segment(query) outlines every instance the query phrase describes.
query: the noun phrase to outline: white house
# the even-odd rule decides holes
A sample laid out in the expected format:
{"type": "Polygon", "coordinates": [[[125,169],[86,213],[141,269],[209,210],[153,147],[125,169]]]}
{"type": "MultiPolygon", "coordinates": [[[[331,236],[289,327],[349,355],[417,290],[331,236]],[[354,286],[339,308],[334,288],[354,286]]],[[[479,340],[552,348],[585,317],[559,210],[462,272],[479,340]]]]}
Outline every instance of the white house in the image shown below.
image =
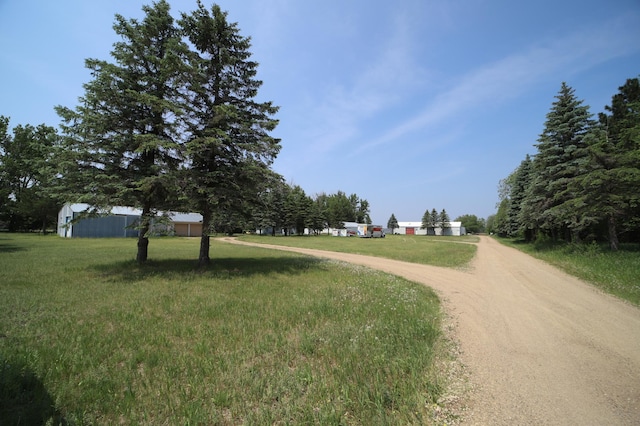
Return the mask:
{"type": "MultiPolygon", "coordinates": [[[[130,207],[116,206],[111,208],[106,214],[95,217],[88,217],[77,220],[78,216],[91,207],[87,204],[79,203],[74,204],[66,203],[58,213],[58,235],[62,237],[138,237],[136,226],[143,211],[130,207]]],[[[170,222],[170,229],[163,229],[173,235],[180,236],[200,236],[202,232],[202,215],[195,213],[189,213],[167,212],[170,222]]]]}
{"type": "Polygon", "coordinates": [[[422,228],[422,222],[398,222],[398,228],[394,229],[394,234],[408,235],[445,235],[458,236],[465,235],[466,231],[461,222],[453,221],[455,222],[448,222],[449,226],[445,228],[444,234],[440,225],[434,228],[424,229],[422,228]]]}

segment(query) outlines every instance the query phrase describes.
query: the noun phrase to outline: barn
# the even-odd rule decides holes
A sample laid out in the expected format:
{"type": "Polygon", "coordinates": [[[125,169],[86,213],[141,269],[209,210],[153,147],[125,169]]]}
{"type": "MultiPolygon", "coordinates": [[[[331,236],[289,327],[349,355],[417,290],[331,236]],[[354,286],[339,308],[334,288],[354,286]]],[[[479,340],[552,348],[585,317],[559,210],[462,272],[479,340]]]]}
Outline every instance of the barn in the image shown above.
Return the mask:
{"type": "MultiPolygon", "coordinates": [[[[58,213],[58,236],[63,237],[79,237],[94,238],[117,237],[137,237],[139,233],[136,226],[143,211],[130,207],[116,206],[111,208],[107,214],[96,217],[88,217],[76,220],[81,214],[89,209],[91,205],[80,203],[72,204],[67,202],[58,213]]],[[[169,226],[162,225],[158,227],[160,233],[179,236],[200,236],[202,232],[202,215],[195,213],[166,212],[169,218],[169,226]]]]}
{"type": "MultiPolygon", "coordinates": [[[[394,229],[394,234],[409,235],[443,235],[442,227],[438,227],[426,229],[422,229],[422,222],[398,222],[398,228],[394,229]]],[[[465,235],[466,231],[461,222],[457,221],[449,222],[449,226],[445,228],[444,235],[457,236],[465,235]]]]}

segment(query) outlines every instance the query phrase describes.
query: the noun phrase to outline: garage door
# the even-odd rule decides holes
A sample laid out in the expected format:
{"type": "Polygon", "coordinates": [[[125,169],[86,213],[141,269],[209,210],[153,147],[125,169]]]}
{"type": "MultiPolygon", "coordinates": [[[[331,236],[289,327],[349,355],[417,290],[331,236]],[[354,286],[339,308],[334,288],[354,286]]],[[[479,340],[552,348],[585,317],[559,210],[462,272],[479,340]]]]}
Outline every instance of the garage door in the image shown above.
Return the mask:
{"type": "Polygon", "coordinates": [[[415,235],[415,228],[409,227],[407,228],[406,229],[406,234],[409,235],[415,235]]]}

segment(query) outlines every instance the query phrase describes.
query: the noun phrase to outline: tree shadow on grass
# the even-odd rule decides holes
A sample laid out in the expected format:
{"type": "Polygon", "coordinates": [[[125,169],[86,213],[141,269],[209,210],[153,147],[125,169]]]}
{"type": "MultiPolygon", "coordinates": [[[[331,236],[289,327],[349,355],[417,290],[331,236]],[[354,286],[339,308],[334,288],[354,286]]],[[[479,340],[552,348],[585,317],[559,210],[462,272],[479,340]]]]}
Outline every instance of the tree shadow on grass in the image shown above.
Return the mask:
{"type": "Polygon", "coordinates": [[[13,244],[10,243],[11,239],[0,238],[0,253],[8,253],[21,251],[25,251],[28,250],[24,247],[23,247],[13,244]]]}
{"type": "Polygon", "coordinates": [[[47,424],[58,425],[64,425],[68,424],[65,418],[55,408],[53,399],[35,373],[22,365],[11,363],[5,360],[0,360],[0,425],[43,425],[47,424]]]}
{"type": "Polygon", "coordinates": [[[200,267],[195,260],[178,259],[150,260],[141,265],[134,261],[117,262],[92,266],[104,278],[110,281],[127,282],[133,282],[153,278],[183,280],[187,276],[208,277],[214,279],[233,279],[237,277],[245,277],[259,275],[279,274],[296,275],[318,267],[324,261],[318,258],[310,257],[299,257],[284,256],[278,257],[251,258],[247,257],[239,258],[213,258],[208,266],[200,267]]]}

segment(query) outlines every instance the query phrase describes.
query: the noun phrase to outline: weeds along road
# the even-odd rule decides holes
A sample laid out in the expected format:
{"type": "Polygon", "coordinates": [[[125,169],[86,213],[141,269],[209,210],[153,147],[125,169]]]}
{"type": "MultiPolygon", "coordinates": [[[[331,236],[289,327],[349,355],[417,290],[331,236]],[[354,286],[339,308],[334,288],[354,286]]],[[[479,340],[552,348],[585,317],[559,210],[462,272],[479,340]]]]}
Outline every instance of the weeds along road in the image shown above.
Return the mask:
{"type": "MultiPolygon", "coordinates": [[[[640,425],[640,309],[600,292],[591,286],[515,249],[504,246],[489,237],[481,237],[476,255],[468,271],[462,271],[359,255],[258,244],[266,247],[345,261],[385,271],[431,287],[441,295],[445,310],[455,323],[454,333],[461,350],[460,359],[470,373],[470,391],[466,392],[462,423],[475,425],[640,425]]],[[[230,238],[224,241],[241,243],[230,238]]]]}

